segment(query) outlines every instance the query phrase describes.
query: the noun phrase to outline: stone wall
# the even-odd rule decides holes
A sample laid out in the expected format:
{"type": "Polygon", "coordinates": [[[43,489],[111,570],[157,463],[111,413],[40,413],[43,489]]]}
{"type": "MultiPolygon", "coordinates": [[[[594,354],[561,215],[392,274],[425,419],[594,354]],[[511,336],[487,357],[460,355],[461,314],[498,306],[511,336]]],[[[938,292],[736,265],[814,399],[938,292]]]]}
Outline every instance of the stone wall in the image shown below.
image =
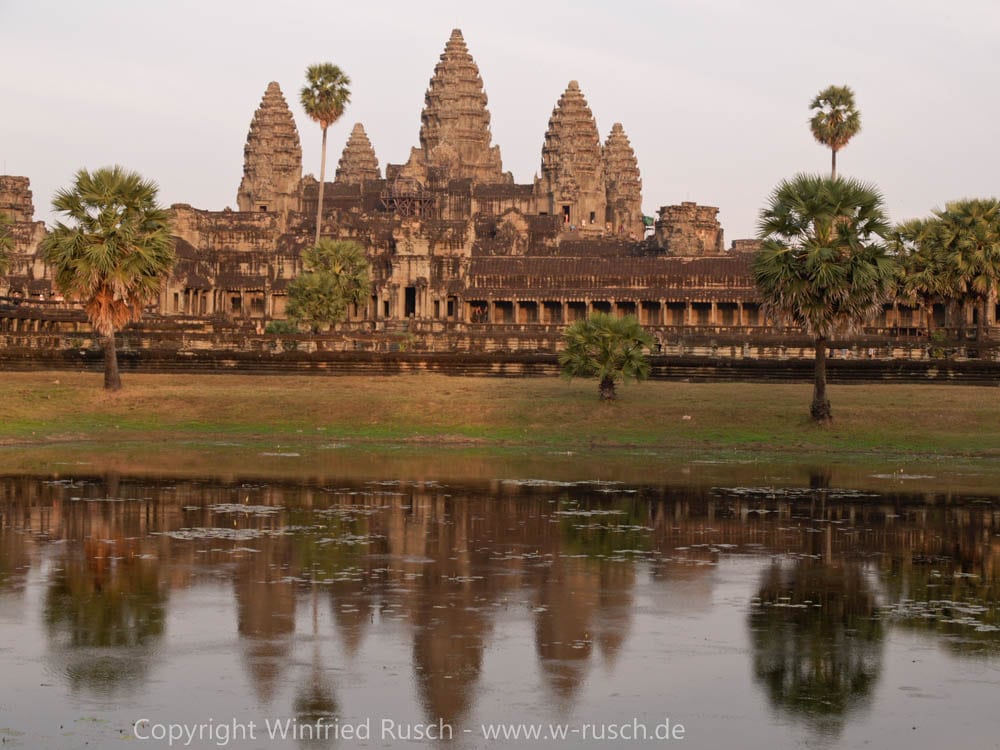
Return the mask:
{"type": "MultiPolygon", "coordinates": [[[[377,344],[364,336],[305,337],[301,336],[252,336],[220,333],[157,335],[126,332],[119,337],[119,358],[122,371],[191,373],[236,372],[248,374],[400,374],[432,371],[461,376],[556,376],[559,371],[555,350],[541,347],[538,340],[514,329],[505,332],[495,331],[488,337],[453,338],[449,348],[428,347],[419,333],[404,332],[377,344]]],[[[667,340],[651,357],[652,379],[809,382],[813,375],[812,351],[807,342],[746,337],[733,339],[667,340]]],[[[974,360],[960,350],[947,357],[938,357],[923,344],[885,341],[846,342],[831,351],[827,373],[830,383],[899,382],[996,386],[1000,379],[1000,353],[995,346],[977,348],[974,360]]],[[[101,372],[104,356],[95,339],[87,333],[33,332],[0,332],[0,370],[68,369],[101,372]]]]}

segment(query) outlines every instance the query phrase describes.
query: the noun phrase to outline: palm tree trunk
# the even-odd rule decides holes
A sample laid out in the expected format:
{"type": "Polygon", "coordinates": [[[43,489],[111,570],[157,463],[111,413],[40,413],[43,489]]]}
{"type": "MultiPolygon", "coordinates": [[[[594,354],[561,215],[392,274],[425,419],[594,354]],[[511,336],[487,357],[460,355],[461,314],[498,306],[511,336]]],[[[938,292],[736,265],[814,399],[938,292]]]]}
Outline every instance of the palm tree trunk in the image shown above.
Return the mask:
{"type": "Polygon", "coordinates": [[[320,237],[323,209],[323,203],[325,179],[325,172],[327,145],[327,126],[322,127],[322,142],[321,165],[320,179],[318,193],[318,199],[315,242],[318,244],[320,237]]]}
{"type": "Polygon", "coordinates": [[[122,386],[119,372],[115,340],[113,332],[112,335],[105,337],[104,344],[104,362],[105,366],[104,381],[104,389],[115,391],[120,390],[122,386]]]}
{"type": "Polygon", "coordinates": [[[610,376],[606,376],[601,379],[599,386],[600,398],[603,401],[608,401],[615,400],[617,396],[614,379],[610,376]]]}
{"type": "Polygon", "coordinates": [[[835,181],[837,177],[836,158],[837,152],[835,149],[831,149],[832,159],[831,179],[835,181]]]}
{"type": "Polygon", "coordinates": [[[822,424],[832,421],[831,405],[826,393],[826,337],[817,337],[815,341],[815,361],[814,390],[811,408],[811,414],[813,421],[822,424]]]}

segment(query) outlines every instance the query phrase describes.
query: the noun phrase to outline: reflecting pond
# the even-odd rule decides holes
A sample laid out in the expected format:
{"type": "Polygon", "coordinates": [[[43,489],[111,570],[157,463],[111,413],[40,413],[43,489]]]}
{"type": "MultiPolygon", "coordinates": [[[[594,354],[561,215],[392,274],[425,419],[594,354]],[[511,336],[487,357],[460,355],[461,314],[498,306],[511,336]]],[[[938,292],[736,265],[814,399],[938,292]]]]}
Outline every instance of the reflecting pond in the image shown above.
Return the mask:
{"type": "Polygon", "coordinates": [[[452,748],[660,746],[765,748],[782,747],[940,747],[960,737],[968,747],[995,747],[1000,674],[1000,502],[991,496],[961,496],[919,489],[838,489],[834,476],[818,472],[800,487],[496,478],[458,482],[371,477],[336,480],[252,480],[106,475],[0,476],[0,734],[6,747],[107,747],[122,739],[150,747],[431,747],[449,739],[452,748]]]}

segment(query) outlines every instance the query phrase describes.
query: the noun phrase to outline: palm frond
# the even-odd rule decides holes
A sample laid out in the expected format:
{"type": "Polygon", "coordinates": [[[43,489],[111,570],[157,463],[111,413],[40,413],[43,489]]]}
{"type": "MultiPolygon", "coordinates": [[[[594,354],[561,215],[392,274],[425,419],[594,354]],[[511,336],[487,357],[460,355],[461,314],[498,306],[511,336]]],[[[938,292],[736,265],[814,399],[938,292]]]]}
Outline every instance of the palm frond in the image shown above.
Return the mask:
{"type": "Polygon", "coordinates": [[[77,172],[72,187],[59,190],[53,200],[53,208],[67,219],[58,223],[42,242],[41,249],[46,262],[52,267],[56,285],[67,298],[82,301],[93,328],[105,337],[141,316],[143,307],[154,299],[160,288],[161,279],[171,271],[175,261],[168,212],[157,204],[157,185],[118,165],[90,172],[84,168],[77,172]]]}
{"type": "Polygon", "coordinates": [[[835,332],[856,328],[874,315],[891,294],[898,275],[895,260],[882,241],[891,231],[883,206],[882,196],[875,186],[855,180],[835,179],[811,175],[798,175],[779,184],[772,193],[760,216],[759,227],[762,244],[753,261],[752,274],[771,318],[786,317],[812,335],[826,338],[835,332]]]}

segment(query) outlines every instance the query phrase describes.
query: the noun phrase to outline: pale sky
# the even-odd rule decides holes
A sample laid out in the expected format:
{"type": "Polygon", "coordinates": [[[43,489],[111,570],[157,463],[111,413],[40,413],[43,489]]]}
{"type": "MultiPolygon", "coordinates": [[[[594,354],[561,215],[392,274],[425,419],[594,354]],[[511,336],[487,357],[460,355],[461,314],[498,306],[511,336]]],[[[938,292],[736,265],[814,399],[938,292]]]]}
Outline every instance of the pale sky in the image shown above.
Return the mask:
{"type": "Polygon", "coordinates": [[[162,201],[216,210],[235,205],[248,126],[269,81],[278,81],[295,116],[303,146],[304,172],[319,173],[320,132],[297,104],[305,68],[313,62],[333,61],[352,77],[352,103],[329,135],[328,180],[354,122],[364,123],[381,165],[404,162],[417,142],[424,92],[452,28],[460,27],[482,75],[489,100],[494,141],[517,183],[530,182],[539,169],[544,132],[553,107],[570,80],[579,80],[604,140],[614,122],[622,122],[639,159],[645,213],[686,200],[719,207],[727,241],[755,235],[758,211],[777,182],[798,172],[826,172],[830,153],[811,139],[809,101],[828,84],[852,86],[862,117],[862,131],[837,157],[841,172],[879,185],[894,221],[915,217],[956,198],[1000,194],[1000,4],[995,0],[841,0],[833,5],[805,0],[608,0],[462,2],[190,0],[0,1],[0,173],[29,176],[38,218],[49,221],[52,194],[70,182],[77,168],[121,164],[159,182],[162,201]]]}

